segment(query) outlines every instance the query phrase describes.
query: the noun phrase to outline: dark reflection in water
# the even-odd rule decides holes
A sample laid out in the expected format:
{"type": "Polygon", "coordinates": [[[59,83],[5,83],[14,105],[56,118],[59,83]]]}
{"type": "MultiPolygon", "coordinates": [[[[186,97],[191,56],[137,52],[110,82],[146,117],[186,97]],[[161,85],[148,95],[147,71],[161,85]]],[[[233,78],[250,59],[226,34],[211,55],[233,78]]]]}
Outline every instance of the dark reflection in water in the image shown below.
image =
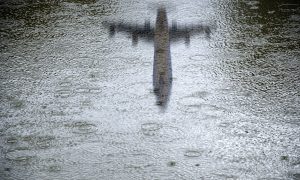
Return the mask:
{"type": "Polygon", "coordinates": [[[149,42],[154,42],[154,52],[153,75],[153,86],[157,101],[156,104],[164,108],[165,108],[168,102],[170,96],[172,83],[172,67],[171,62],[170,43],[178,41],[184,39],[186,45],[189,46],[191,36],[200,33],[205,33],[209,37],[211,32],[210,27],[202,25],[182,26],[177,25],[176,21],[173,21],[171,27],[169,27],[168,22],[166,9],[163,7],[157,8],[157,16],[156,20],[155,27],[151,27],[150,21],[146,21],[143,27],[138,25],[132,25],[125,23],[118,23],[104,22],[103,24],[109,28],[110,37],[113,37],[116,32],[125,32],[131,34],[132,38],[132,45],[138,45],[138,39],[143,39],[149,42]]]}

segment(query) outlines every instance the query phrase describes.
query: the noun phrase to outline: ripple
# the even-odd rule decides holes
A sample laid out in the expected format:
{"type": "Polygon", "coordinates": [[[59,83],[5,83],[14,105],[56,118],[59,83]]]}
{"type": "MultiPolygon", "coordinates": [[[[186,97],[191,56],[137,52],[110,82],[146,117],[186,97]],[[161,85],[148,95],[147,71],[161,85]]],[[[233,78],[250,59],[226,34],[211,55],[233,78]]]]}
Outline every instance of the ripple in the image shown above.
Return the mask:
{"type": "Polygon", "coordinates": [[[219,177],[221,179],[225,179],[223,178],[228,179],[235,180],[239,179],[239,177],[234,175],[228,174],[213,174],[219,177]]]}
{"type": "Polygon", "coordinates": [[[20,147],[15,149],[14,149],[7,152],[5,158],[6,156],[6,159],[13,161],[20,164],[28,164],[37,156],[33,155],[33,151],[26,147],[20,147]]]}
{"type": "Polygon", "coordinates": [[[54,172],[54,173],[58,172],[62,170],[62,167],[59,165],[52,165],[48,166],[47,170],[50,172],[54,172]]]}
{"type": "Polygon", "coordinates": [[[196,157],[197,157],[201,156],[203,152],[199,150],[194,150],[190,149],[192,150],[186,150],[184,154],[184,156],[193,158],[196,157]]]}
{"type": "Polygon", "coordinates": [[[189,57],[190,60],[199,61],[207,60],[207,56],[202,54],[196,54],[189,57]]]}
{"type": "Polygon", "coordinates": [[[114,63],[110,63],[110,65],[105,67],[105,70],[107,71],[111,71],[118,70],[116,71],[123,70],[124,70],[128,68],[132,67],[132,65],[137,64],[139,63],[138,58],[124,57],[112,57],[111,56],[110,61],[114,63]]]}
{"type": "Polygon", "coordinates": [[[170,126],[164,126],[160,124],[156,123],[144,123],[146,124],[142,124],[141,128],[142,138],[147,139],[150,141],[155,142],[170,142],[181,139],[184,137],[184,134],[179,128],[170,126]]]}
{"type": "Polygon", "coordinates": [[[69,87],[69,89],[72,85],[71,81],[63,81],[57,84],[61,87],[69,87]]]}
{"type": "Polygon", "coordinates": [[[35,143],[38,148],[42,149],[46,149],[52,146],[53,142],[55,139],[55,137],[53,136],[41,136],[43,137],[38,137],[35,143]]]}
{"type": "Polygon", "coordinates": [[[97,94],[102,92],[100,88],[90,88],[90,93],[97,94]]]}
{"type": "Polygon", "coordinates": [[[202,98],[188,97],[184,97],[177,102],[179,105],[179,110],[190,113],[204,112],[212,115],[221,114],[227,111],[227,109],[222,107],[216,106],[218,105],[209,104],[202,98]]]}
{"type": "Polygon", "coordinates": [[[70,97],[73,93],[72,90],[66,89],[59,89],[61,90],[57,90],[56,93],[55,97],[66,98],[70,97]]]}
{"type": "Polygon", "coordinates": [[[206,91],[199,91],[194,93],[190,96],[193,97],[195,97],[203,99],[210,95],[210,93],[206,91]]]}
{"type": "Polygon", "coordinates": [[[18,138],[16,137],[9,137],[8,139],[7,137],[6,143],[11,144],[16,144],[18,142],[18,138]]]}
{"type": "Polygon", "coordinates": [[[67,64],[71,67],[76,68],[86,68],[97,67],[97,65],[98,65],[93,57],[88,57],[84,56],[82,57],[78,57],[70,59],[69,64],[67,64]]]}
{"type": "Polygon", "coordinates": [[[127,153],[118,153],[112,154],[112,153],[104,155],[104,159],[105,159],[108,161],[103,163],[103,166],[106,166],[107,169],[114,171],[117,169],[123,169],[126,171],[130,171],[139,169],[145,169],[151,167],[155,165],[156,158],[151,155],[148,154],[143,152],[133,152],[131,151],[127,153]]]}
{"type": "Polygon", "coordinates": [[[231,126],[231,123],[229,122],[222,122],[218,124],[218,127],[222,128],[226,128],[231,126]]]}
{"type": "Polygon", "coordinates": [[[200,74],[204,72],[207,72],[208,70],[206,67],[201,64],[186,64],[188,65],[183,65],[182,68],[184,71],[184,72],[191,73],[195,73],[200,74]]]}
{"type": "Polygon", "coordinates": [[[79,122],[76,122],[70,125],[69,124],[65,125],[73,130],[71,131],[76,134],[86,134],[95,133],[97,130],[97,126],[94,124],[82,121],[77,121],[79,122]]]}
{"type": "Polygon", "coordinates": [[[22,100],[15,100],[17,99],[13,100],[11,103],[11,106],[16,109],[20,109],[24,107],[25,107],[25,102],[22,100]]]}
{"type": "Polygon", "coordinates": [[[141,64],[145,67],[147,67],[152,66],[152,62],[144,62],[141,64]]]}
{"type": "Polygon", "coordinates": [[[141,127],[142,133],[147,136],[152,136],[156,134],[162,127],[160,124],[156,123],[144,123],[146,124],[142,124],[141,127]]]}
{"type": "Polygon", "coordinates": [[[141,81],[139,82],[131,83],[119,88],[118,89],[123,92],[127,94],[125,95],[134,96],[136,98],[146,98],[151,95],[149,90],[147,90],[151,87],[152,83],[152,82],[145,81],[141,81]]]}
{"type": "Polygon", "coordinates": [[[185,106],[189,106],[198,104],[202,104],[206,102],[204,99],[191,96],[186,96],[188,97],[181,98],[178,102],[179,105],[185,106]]]}
{"type": "Polygon", "coordinates": [[[155,165],[153,164],[155,163],[150,161],[155,159],[151,156],[147,154],[143,153],[139,153],[137,154],[130,154],[126,156],[125,155],[125,160],[124,164],[125,168],[129,168],[138,169],[145,168],[155,165]]]}
{"type": "Polygon", "coordinates": [[[86,87],[80,87],[75,89],[75,93],[80,93],[78,94],[83,93],[89,93],[90,91],[90,89],[86,87]]]}
{"type": "Polygon", "coordinates": [[[16,132],[20,132],[29,131],[33,129],[31,128],[37,125],[33,123],[28,121],[21,121],[23,122],[19,122],[15,124],[11,124],[7,126],[5,131],[7,134],[10,133],[14,134],[16,132]]]}
{"type": "Polygon", "coordinates": [[[74,91],[75,93],[80,94],[97,94],[102,92],[103,91],[99,88],[82,87],[78,87],[80,88],[76,88],[74,91]]]}
{"type": "Polygon", "coordinates": [[[121,57],[115,56],[117,57],[112,57],[111,60],[118,62],[122,62],[128,64],[136,64],[140,62],[141,62],[139,58],[135,57],[137,58],[131,57],[125,57],[119,56],[121,57]]]}

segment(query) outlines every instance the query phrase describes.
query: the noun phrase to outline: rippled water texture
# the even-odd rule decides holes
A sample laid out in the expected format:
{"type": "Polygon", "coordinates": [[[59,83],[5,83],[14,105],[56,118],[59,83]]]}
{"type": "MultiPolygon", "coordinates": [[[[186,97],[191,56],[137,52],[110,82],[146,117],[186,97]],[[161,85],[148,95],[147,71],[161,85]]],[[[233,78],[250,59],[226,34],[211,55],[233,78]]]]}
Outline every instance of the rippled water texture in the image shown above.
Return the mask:
{"type": "Polygon", "coordinates": [[[1,0],[0,5],[0,119],[0,179],[134,179],[216,179],[300,179],[300,173],[300,20],[300,6],[298,0],[283,0],[279,1],[263,0],[218,0],[178,1],[98,0],[1,0]],[[168,103],[164,109],[156,104],[157,98],[153,88],[154,45],[152,41],[139,40],[137,46],[132,46],[132,37],[125,33],[116,33],[114,37],[110,37],[108,28],[103,25],[104,21],[143,25],[145,21],[149,21],[152,28],[155,24],[157,8],[162,5],[166,7],[169,25],[175,20],[182,27],[193,24],[204,24],[210,26],[211,32],[209,38],[203,34],[198,34],[190,38],[189,46],[183,41],[172,42],[170,47],[172,67],[172,88],[168,89],[168,103]]]}

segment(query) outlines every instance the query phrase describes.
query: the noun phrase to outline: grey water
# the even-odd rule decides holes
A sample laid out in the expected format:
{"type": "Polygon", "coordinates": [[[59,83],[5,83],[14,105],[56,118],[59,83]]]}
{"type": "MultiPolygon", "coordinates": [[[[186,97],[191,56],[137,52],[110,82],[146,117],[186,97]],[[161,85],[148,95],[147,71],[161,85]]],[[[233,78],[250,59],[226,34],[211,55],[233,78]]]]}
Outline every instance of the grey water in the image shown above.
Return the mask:
{"type": "MultiPolygon", "coordinates": [[[[300,4],[297,0],[272,1],[268,0],[224,0],[170,1],[148,0],[143,1],[133,0],[0,0],[0,179],[8,180],[73,179],[188,179],[216,179],[281,179],[296,180],[300,179],[300,4]],[[142,33],[134,34],[132,30],[158,29],[156,25],[159,7],[164,7],[169,29],[185,29],[184,34],[167,35],[167,31],[156,39],[152,33],[142,37],[142,33]],[[155,65],[155,56],[162,52],[169,52],[166,64],[155,65]],[[105,23],[129,26],[129,30],[113,32],[105,23]],[[189,33],[190,27],[207,27],[210,33],[189,33]],[[171,38],[162,43],[166,49],[155,49],[155,43],[165,37],[171,38]],[[162,75],[157,87],[156,74],[162,75]]],[[[166,58],[165,54],[158,57],[163,63],[166,58]]]]}

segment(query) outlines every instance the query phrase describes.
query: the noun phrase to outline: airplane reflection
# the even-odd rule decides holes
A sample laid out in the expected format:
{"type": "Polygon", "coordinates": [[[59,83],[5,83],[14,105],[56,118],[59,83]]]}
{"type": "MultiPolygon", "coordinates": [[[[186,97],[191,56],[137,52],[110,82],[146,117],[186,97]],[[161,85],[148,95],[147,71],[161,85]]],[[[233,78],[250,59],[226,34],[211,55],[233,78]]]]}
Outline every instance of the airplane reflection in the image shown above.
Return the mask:
{"type": "Polygon", "coordinates": [[[114,36],[116,32],[122,32],[129,33],[132,37],[132,44],[137,46],[139,38],[152,43],[154,42],[154,53],[153,76],[153,86],[157,101],[157,105],[165,108],[168,102],[170,95],[172,83],[172,67],[171,62],[170,43],[178,41],[183,39],[188,47],[190,43],[190,37],[196,34],[201,33],[205,33],[209,37],[211,31],[210,30],[209,26],[198,25],[186,26],[181,27],[177,25],[176,21],[173,21],[171,27],[168,26],[168,22],[166,9],[163,7],[157,9],[157,16],[155,26],[154,28],[150,26],[150,21],[145,22],[144,26],[133,25],[122,23],[116,23],[104,22],[103,25],[109,27],[109,33],[110,37],[114,36]]]}

